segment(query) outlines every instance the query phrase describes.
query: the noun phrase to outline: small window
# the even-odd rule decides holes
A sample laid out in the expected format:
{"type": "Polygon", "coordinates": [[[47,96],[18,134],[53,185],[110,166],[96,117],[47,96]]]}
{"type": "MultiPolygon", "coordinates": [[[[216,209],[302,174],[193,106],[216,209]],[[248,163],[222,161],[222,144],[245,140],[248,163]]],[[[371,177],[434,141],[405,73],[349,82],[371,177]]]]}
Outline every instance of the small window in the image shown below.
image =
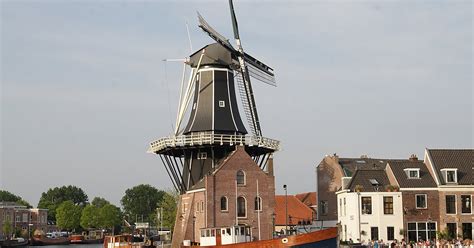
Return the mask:
{"type": "Polygon", "coordinates": [[[404,169],[404,170],[406,174],[409,179],[415,179],[420,178],[419,168],[408,168],[404,169]]]}
{"type": "Polygon", "coordinates": [[[467,213],[469,214],[473,212],[471,212],[472,206],[471,195],[461,195],[462,213],[467,213]]]}
{"type": "Polygon", "coordinates": [[[457,169],[451,169],[445,168],[447,169],[441,169],[442,173],[444,174],[444,178],[446,183],[457,183],[457,169]]]}
{"type": "Polygon", "coordinates": [[[384,214],[393,214],[393,197],[389,196],[391,197],[383,197],[384,209],[384,214]]]}
{"type": "Polygon", "coordinates": [[[372,214],[372,206],[371,197],[361,197],[361,201],[362,207],[361,206],[362,212],[362,214],[372,214]]]}
{"type": "Polygon", "coordinates": [[[379,240],[379,238],[378,227],[371,227],[371,239],[374,240],[379,240]]]}
{"type": "Polygon", "coordinates": [[[219,107],[224,108],[225,106],[225,101],[219,101],[219,107]]]}
{"type": "Polygon", "coordinates": [[[416,208],[419,209],[426,209],[427,207],[427,195],[425,194],[420,194],[415,196],[416,198],[416,208]]]}
{"type": "Polygon", "coordinates": [[[394,240],[394,227],[392,226],[388,226],[387,229],[387,240],[394,240]]]}
{"type": "Polygon", "coordinates": [[[259,196],[255,197],[255,210],[257,211],[261,211],[262,209],[262,201],[261,197],[257,197],[259,196]]]}
{"type": "Polygon", "coordinates": [[[203,160],[207,159],[207,153],[205,152],[202,152],[198,153],[198,159],[202,159],[203,160]]]}
{"type": "Polygon", "coordinates": [[[326,201],[321,201],[321,215],[327,215],[328,213],[328,202],[326,201]]]}
{"type": "Polygon", "coordinates": [[[454,195],[446,195],[446,213],[449,214],[456,214],[456,196],[454,195]]]}
{"type": "Polygon", "coordinates": [[[199,202],[201,203],[201,208],[200,209],[201,211],[199,212],[204,212],[204,201],[199,202]]]}
{"type": "Polygon", "coordinates": [[[241,185],[239,186],[245,185],[245,174],[242,170],[238,170],[236,175],[237,185],[241,185]]]}
{"type": "Polygon", "coordinates": [[[237,199],[237,216],[240,218],[245,218],[247,216],[246,213],[246,201],[244,197],[240,196],[237,199]]]}
{"type": "Polygon", "coordinates": [[[220,201],[221,211],[228,211],[228,200],[226,196],[222,196],[220,201]]]}

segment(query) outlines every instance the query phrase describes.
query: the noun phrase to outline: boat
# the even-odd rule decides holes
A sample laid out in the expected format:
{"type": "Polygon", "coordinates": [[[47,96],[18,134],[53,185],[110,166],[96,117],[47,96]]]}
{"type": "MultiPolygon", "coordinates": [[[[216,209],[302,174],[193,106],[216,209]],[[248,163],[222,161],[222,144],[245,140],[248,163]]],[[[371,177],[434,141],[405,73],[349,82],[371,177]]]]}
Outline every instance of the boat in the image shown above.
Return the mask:
{"type": "Polygon", "coordinates": [[[102,231],[91,231],[87,232],[84,232],[81,234],[70,235],[70,243],[73,244],[98,244],[103,243],[104,240],[103,233],[102,231]]]}
{"type": "MultiPolygon", "coordinates": [[[[245,241],[250,239],[250,237],[245,230],[235,229],[239,226],[232,228],[202,229],[201,234],[200,245],[192,245],[194,247],[199,246],[217,248],[223,247],[228,248],[233,248],[248,247],[252,248],[263,247],[303,247],[328,248],[337,247],[337,241],[338,231],[336,227],[302,234],[293,235],[285,237],[281,237],[268,240],[252,241],[245,241]]],[[[182,247],[191,246],[189,242],[188,245],[183,245],[182,247]]]]}
{"type": "Polygon", "coordinates": [[[31,245],[34,246],[56,245],[69,245],[70,243],[70,238],[68,237],[62,237],[50,238],[42,236],[35,236],[31,238],[31,245]]]}
{"type": "Polygon", "coordinates": [[[140,248],[145,246],[145,242],[134,242],[133,240],[133,236],[128,234],[123,234],[125,235],[121,235],[107,236],[104,238],[103,245],[104,248],[140,248]]]}
{"type": "Polygon", "coordinates": [[[27,246],[28,244],[28,240],[26,239],[21,238],[17,238],[17,239],[6,240],[0,241],[0,247],[4,248],[17,247],[27,246]]]}

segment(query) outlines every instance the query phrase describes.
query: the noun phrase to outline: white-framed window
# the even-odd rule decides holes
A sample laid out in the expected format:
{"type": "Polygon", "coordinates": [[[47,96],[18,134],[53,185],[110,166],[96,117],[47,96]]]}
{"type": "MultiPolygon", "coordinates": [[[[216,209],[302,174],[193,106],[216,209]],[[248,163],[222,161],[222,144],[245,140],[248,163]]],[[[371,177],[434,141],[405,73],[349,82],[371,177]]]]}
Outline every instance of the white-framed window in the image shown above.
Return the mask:
{"type": "Polygon", "coordinates": [[[457,168],[448,168],[444,169],[441,169],[442,173],[443,173],[444,177],[446,183],[457,183],[457,168]]]}
{"type": "Polygon", "coordinates": [[[472,196],[470,195],[461,195],[461,205],[462,203],[461,212],[463,214],[471,214],[472,212],[472,196]]]}
{"type": "Polygon", "coordinates": [[[243,170],[238,170],[240,171],[237,171],[236,175],[237,185],[242,186],[246,184],[245,174],[243,170]]]}
{"type": "Polygon", "coordinates": [[[225,101],[220,100],[219,103],[219,107],[224,108],[225,106],[225,101]]]}
{"type": "Polygon", "coordinates": [[[427,195],[425,194],[416,194],[415,196],[416,204],[416,208],[419,209],[426,209],[427,207],[427,195]]]}
{"type": "Polygon", "coordinates": [[[261,197],[257,196],[256,198],[255,196],[255,210],[258,211],[262,211],[262,201],[261,197]]]}
{"type": "Polygon", "coordinates": [[[445,196],[446,208],[446,214],[456,214],[456,195],[447,195],[445,196]]]}
{"type": "Polygon", "coordinates": [[[198,152],[198,157],[196,158],[204,160],[207,159],[207,153],[205,152],[200,152],[199,154],[198,152]]]}
{"type": "Polygon", "coordinates": [[[420,240],[432,240],[436,239],[437,222],[433,222],[429,221],[431,222],[411,222],[407,223],[407,233],[408,241],[410,242],[412,241],[417,242],[420,240]]]}
{"type": "Polygon", "coordinates": [[[226,196],[222,196],[220,200],[220,210],[224,212],[227,211],[228,211],[228,198],[226,196]]]}
{"type": "Polygon", "coordinates": [[[409,179],[415,179],[420,178],[420,172],[419,174],[420,169],[418,168],[408,168],[404,169],[404,170],[406,174],[409,179]]]}
{"type": "Polygon", "coordinates": [[[246,218],[247,216],[246,205],[247,207],[246,200],[243,196],[239,196],[237,199],[237,214],[238,218],[246,218]]]}

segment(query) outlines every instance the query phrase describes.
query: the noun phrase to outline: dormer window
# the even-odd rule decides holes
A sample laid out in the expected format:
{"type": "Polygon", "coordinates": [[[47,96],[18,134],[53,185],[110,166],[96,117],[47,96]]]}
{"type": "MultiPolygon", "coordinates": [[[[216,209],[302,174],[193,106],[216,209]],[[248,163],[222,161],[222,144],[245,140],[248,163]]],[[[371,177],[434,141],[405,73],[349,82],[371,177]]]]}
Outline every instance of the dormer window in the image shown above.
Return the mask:
{"type": "Polygon", "coordinates": [[[444,174],[444,178],[446,183],[457,183],[457,169],[441,169],[442,173],[444,174]]]}
{"type": "Polygon", "coordinates": [[[404,170],[406,174],[409,179],[416,179],[420,178],[419,168],[408,168],[404,169],[404,170]]]}

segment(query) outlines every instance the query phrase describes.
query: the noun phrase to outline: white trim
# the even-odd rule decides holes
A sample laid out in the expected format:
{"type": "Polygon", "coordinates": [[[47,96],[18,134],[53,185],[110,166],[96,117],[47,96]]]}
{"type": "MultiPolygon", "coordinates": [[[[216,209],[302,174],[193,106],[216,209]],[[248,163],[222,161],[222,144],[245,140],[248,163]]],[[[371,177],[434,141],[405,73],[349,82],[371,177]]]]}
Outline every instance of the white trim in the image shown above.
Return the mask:
{"type": "Polygon", "coordinates": [[[428,148],[425,148],[425,156],[428,160],[431,168],[434,174],[435,174],[434,178],[436,182],[436,183],[439,187],[441,185],[438,176],[439,178],[439,175],[437,169],[434,168],[434,165],[430,155],[429,152],[428,148]]]}
{"type": "Polygon", "coordinates": [[[246,200],[245,196],[241,195],[237,197],[236,208],[237,206],[237,218],[240,219],[246,219],[248,215],[247,212],[248,212],[247,203],[247,198],[246,200]],[[244,199],[245,211],[245,216],[241,217],[238,216],[238,211],[239,213],[238,209],[239,203],[238,205],[238,200],[240,197],[244,199]]]}
{"type": "Polygon", "coordinates": [[[472,209],[473,205],[472,202],[473,196],[470,194],[461,194],[460,198],[461,198],[461,215],[469,215],[473,213],[472,209]],[[469,196],[470,198],[470,202],[469,200],[470,206],[470,211],[471,209],[470,213],[463,213],[462,210],[463,206],[462,204],[463,204],[462,200],[462,196],[469,196]]]}
{"type": "Polygon", "coordinates": [[[201,191],[206,191],[206,189],[204,188],[200,189],[193,190],[187,191],[186,190],[186,194],[192,193],[203,192],[201,191]]]}
{"type": "Polygon", "coordinates": [[[445,180],[445,184],[449,184],[456,183],[456,184],[458,183],[457,170],[459,169],[455,168],[442,168],[444,169],[440,169],[440,170],[443,174],[445,180]],[[450,182],[452,181],[448,182],[448,180],[447,173],[449,172],[453,172],[454,170],[454,181],[450,182]]]}
{"type": "Polygon", "coordinates": [[[237,186],[246,186],[246,174],[244,170],[243,169],[239,169],[236,173],[235,175],[236,175],[237,186]],[[244,176],[244,180],[243,184],[239,184],[237,178],[237,176],[240,171],[242,172],[244,176]]]}
{"type": "Polygon", "coordinates": [[[221,206],[219,207],[221,212],[229,212],[229,208],[228,207],[229,203],[228,198],[227,196],[221,196],[219,204],[221,206]],[[226,200],[226,208],[224,211],[222,208],[222,198],[225,198],[226,200]]]}
{"type": "Polygon", "coordinates": [[[406,174],[408,179],[420,179],[420,168],[407,168],[403,169],[406,174]],[[417,172],[417,176],[416,177],[412,177],[410,176],[410,172],[413,172],[411,171],[415,171],[417,172]]]}
{"type": "Polygon", "coordinates": [[[216,130],[215,125],[215,96],[216,92],[215,87],[215,70],[212,70],[212,120],[212,125],[211,123],[212,130],[216,130]]]}
{"type": "Polygon", "coordinates": [[[428,202],[427,204],[428,197],[427,199],[427,194],[419,194],[415,194],[415,205],[416,209],[427,209],[428,207],[428,202]],[[417,196],[421,196],[422,195],[425,197],[425,207],[418,207],[417,196]]]}

